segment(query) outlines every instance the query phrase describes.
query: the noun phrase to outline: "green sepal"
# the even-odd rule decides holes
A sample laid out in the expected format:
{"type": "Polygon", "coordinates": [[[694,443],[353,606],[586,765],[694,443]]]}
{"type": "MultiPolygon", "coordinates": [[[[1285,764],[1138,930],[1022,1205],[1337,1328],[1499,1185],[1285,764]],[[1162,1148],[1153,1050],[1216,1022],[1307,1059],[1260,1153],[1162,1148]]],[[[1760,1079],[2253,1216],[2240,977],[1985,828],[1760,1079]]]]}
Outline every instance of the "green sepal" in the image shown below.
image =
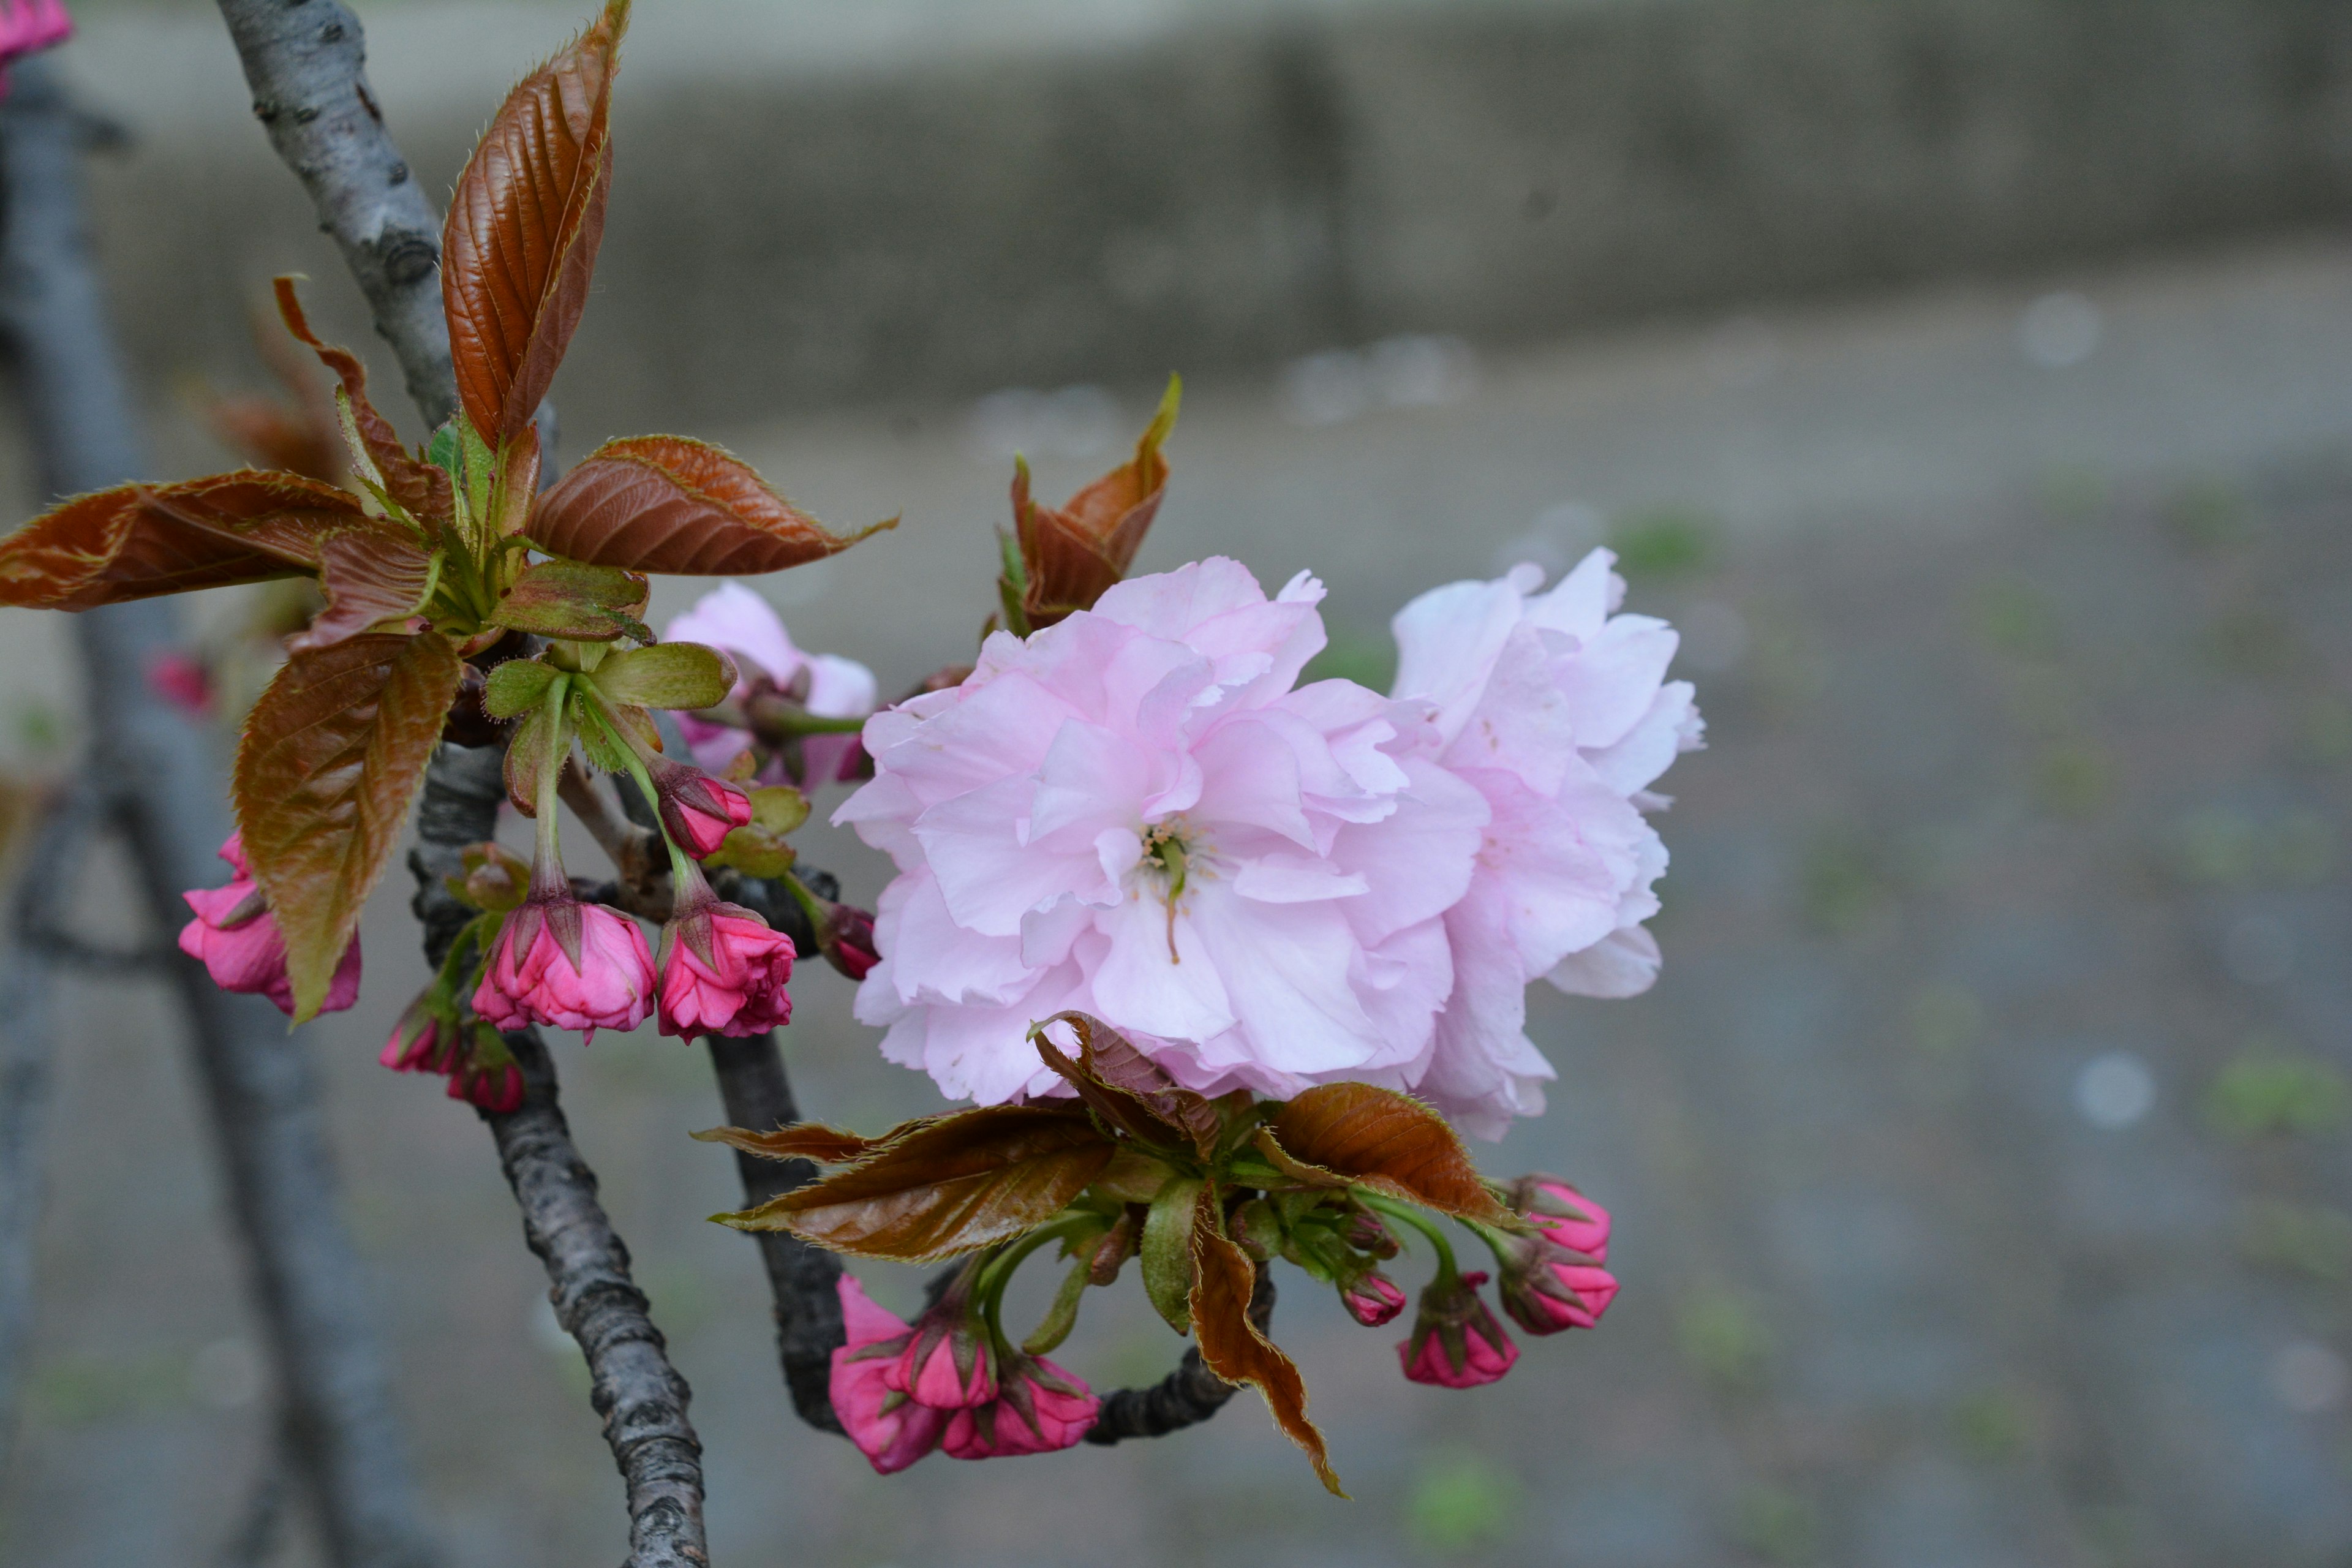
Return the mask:
{"type": "Polygon", "coordinates": [[[718,650],[696,643],[674,642],[618,652],[606,658],[594,672],[594,684],[612,702],[673,710],[691,710],[713,707],[725,700],[739,679],[733,662],[718,650]]]}
{"type": "Polygon", "coordinates": [[[559,672],[554,667],[538,658],[510,659],[493,668],[488,676],[482,707],[491,717],[502,720],[515,718],[540,703],[559,672]]]}
{"type": "Polygon", "coordinates": [[[1204,1183],[1201,1178],[1178,1176],[1166,1183],[1150,1204],[1143,1229],[1139,1253],[1144,1289],[1154,1309],[1181,1334],[1190,1331],[1192,1321],[1190,1300],[1193,1278],[1192,1237],[1195,1206],[1204,1183]]]}
{"type": "Polygon", "coordinates": [[[621,569],[563,560],[546,560],[528,566],[500,593],[491,618],[494,624],[541,637],[583,641],[608,641],[625,636],[650,644],[654,636],[638,618],[646,606],[649,590],[646,577],[621,569]]]}
{"type": "Polygon", "coordinates": [[[803,825],[811,813],[806,795],[788,786],[765,786],[749,791],[753,814],[751,822],[730,831],[718,850],[704,859],[705,866],[731,868],[755,879],[774,879],[785,876],[796,861],[796,851],[786,837],[803,825]]]}
{"type": "Polygon", "coordinates": [[[1065,1342],[1075,1328],[1083,1292],[1089,1282],[1089,1260],[1082,1257],[1068,1269],[1040,1326],[1020,1346],[1030,1356],[1046,1354],[1065,1342]]]}

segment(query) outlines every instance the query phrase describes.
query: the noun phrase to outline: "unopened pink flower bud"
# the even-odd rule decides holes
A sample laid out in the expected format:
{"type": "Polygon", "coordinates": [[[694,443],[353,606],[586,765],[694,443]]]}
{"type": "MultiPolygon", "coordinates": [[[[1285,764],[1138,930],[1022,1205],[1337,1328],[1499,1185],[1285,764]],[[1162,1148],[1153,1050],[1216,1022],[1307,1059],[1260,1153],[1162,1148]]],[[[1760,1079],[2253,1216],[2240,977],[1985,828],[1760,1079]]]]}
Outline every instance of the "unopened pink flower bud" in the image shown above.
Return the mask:
{"type": "Polygon", "coordinates": [[[670,838],[698,860],[716,852],[732,829],[751,824],[753,807],[746,791],[692,766],[655,756],[647,763],[655,785],[660,819],[670,838]]]}
{"type": "Polygon", "coordinates": [[[655,986],[651,956],[642,932],[633,921],[602,905],[582,904],[558,880],[535,878],[531,897],[507,915],[493,942],[488,963],[472,1000],[474,1012],[498,1030],[519,1029],[533,1023],[580,1031],[591,1041],[597,1028],[635,1029],[651,1011],[655,986]]]}
{"type": "Polygon", "coordinates": [[[874,931],[874,918],[869,912],[844,904],[831,904],[822,946],[824,955],[837,971],[854,981],[861,981],[880,960],[874,931]]]}
{"type": "Polygon", "coordinates": [[[379,1056],[380,1065],[395,1071],[446,1072],[445,1061],[459,1044],[459,1026],[433,1006],[429,990],[404,1012],[379,1056]]]}
{"type": "Polygon", "coordinates": [[[1015,1352],[1000,1370],[998,1396],[991,1402],[954,1411],[940,1442],[952,1458],[971,1460],[1060,1451],[1079,1442],[1097,1419],[1101,1403],[1085,1382],[1050,1361],[1015,1352]]]}
{"type": "Polygon", "coordinates": [[[1594,1327],[1618,1290],[1618,1281],[1591,1256],[1563,1247],[1547,1235],[1508,1237],[1497,1247],[1503,1268],[1499,1289],[1507,1313],[1529,1333],[1543,1334],[1594,1327]]]}
{"type": "Polygon", "coordinates": [[[146,677],[149,689],[193,717],[208,718],[213,710],[214,693],[210,669],[202,660],[185,651],[173,649],[156,655],[147,665],[146,677]]]}
{"type": "Polygon", "coordinates": [[[1368,1327],[1379,1327],[1399,1317],[1406,1303],[1406,1298],[1401,1288],[1375,1268],[1369,1268],[1341,1288],[1342,1303],[1358,1322],[1368,1327]]]}
{"type": "Polygon", "coordinates": [[[1412,1381],[1454,1388],[1465,1388],[1493,1383],[1507,1373],[1518,1357],[1518,1350],[1476,1292],[1488,1277],[1480,1271],[1434,1280],[1423,1293],[1413,1333],[1397,1347],[1405,1377],[1412,1381]]]}
{"type": "Polygon", "coordinates": [[[790,938],[771,929],[755,912],[717,900],[696,873],[695,886],[681,889],[676,913],[661,937],[659,992],[660,1032],[684,1038],[698,1034],[753,1036],[790,1022],[791,1005],[787,987],[795,953],[790,938]]]}
{"type": "Polygon", "coordinates": [[[1562,1246],[1573,1251],[1589,1255],[1595,1262],[1606,1262],[1612,1221],[1607,1210],[1562,1179],[1533,1173],[1515,1182],[1509,1195],[1510,1205],[1562,1246]]]}
{"type": "MultiPolygon", "coordinates": [[[[238,834],[233,833],[217,853],[232,868],[232,880],[219,889],[188,890],[183,895],[196,917],[178,935],[179,949],[204,963],[215,984],[228,992],[263,994],[291,1017],[294,1006],[283,936],[253,878],[238,834]]],[[[362,975],[361,945],[355,933],[331,979],[320,1012],[347,1010],[357,999],[362,975]]]]}
{"type": "Polygon", "coordinates": [[[847,1435],[878,1473],[888,1474],[907,1468],[939,1447],[951,1415],[947,1410],[921,1404],[887,1384],[887,1377],[913,1335],[912,1327],[870,1300],[856,1278],[845,1274],[837,1282],[846,1342],[833,1352],[829,1385],[830,1401],[847,1435]]]}
{"type": "Polygon", "coordinates": [[[905,1351],[885,1373],[886,1384],[935,1408],[958,1409],[986,1404],[999,1396],[998,1378],[988,1327],[974,1312],[969,1290],[960,1280],[916,1321],[905,1351]]]}

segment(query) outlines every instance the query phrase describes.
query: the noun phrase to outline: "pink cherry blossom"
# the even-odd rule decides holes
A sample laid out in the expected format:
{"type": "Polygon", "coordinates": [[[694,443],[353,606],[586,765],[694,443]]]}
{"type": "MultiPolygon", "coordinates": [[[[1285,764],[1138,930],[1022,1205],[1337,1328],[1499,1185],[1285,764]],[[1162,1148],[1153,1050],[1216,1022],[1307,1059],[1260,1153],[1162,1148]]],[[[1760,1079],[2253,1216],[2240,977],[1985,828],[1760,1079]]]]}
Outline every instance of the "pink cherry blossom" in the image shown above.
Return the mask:
{"type": "Polygon", "coordinates": [[[1368,1327],[1378,1327],[1394,1320],[1403,1310],[1407,1300],[1402,1289],[1374,1268],[1341,1287],[1341,1300],[1348,1311],[1359,1323],[1368,1327]]]}
{"type": "Polygon", "coordinates": [[[730,832],[752,821],[752,807],[748,793],[699,769],[656,756],[647,764],[656,789],[659,817],[670,839],[698,860],[717,851],[730,832]]]}
{"type": "MultiPolygon", "coordinates": [[[[73,26],[60,0],[0,0],[0,68],[21,57],[60,43],[72,34],[73,26]]],[[[7,84],[4,69],[0,69],[0,98],[5,98],[7,84]]]]}
{"type": "Polygon", "coordinates": [[[525,1089],[519,1068],[492,1032],[485,1041],[482,1027],[442,1014],[431,1004],[429,992],[404,1013],[379,1056],[380,1064],[395,1071],[436,1073],[446,1077],[447,1095],[489,1110],[507,1113],[520,1106],[525,1089]]]}
{"type": "Polygon", "coordinates": [[[659,1032],[686,1039],[698,1034],[757,1035],[790,1022],[791,1002],[786,989],[795,954],[790,937],[771,929],[756,913],[710,898],[705,887],[701,899],[684,907],[664,931],[660,958],[659,1032]]]}
{"type": "MultiPolygon", "coordinates": [[[[808,654],[796,647],[774,609],[757,593],[730,579],[711,591],[664,628],[667,640],[697,642],[722,649],[735,658],[742,678],[734,696],[744,700],[761,680],[792,692],[804,676],[808,684],[801,700],[809,713],[824,718],[860,718],[876,710],[878,690],[873,672],[856,661],[829,654],[808,654]]],[[[855,777],[862,753],[856,734],[813,734],[801,739],[802,774],[793,778],[780,757],[762,771],[759,781],[770,784],[829,783],[855,777]]],[[[680,712],[677,718],[694,757],[706,770],[719,774],[752,743],[748,731],[680,712]]]]}
{"type": "Polygon", "coordinates": [[[533,1023],[582,1032],[590,1041],[598,1028],[635,1029],[651,1010],[655,987],[652,961],[643,934],[634,921],[601,905],[579,903],[563,891],[544,894],[535,889],[530,900],[508,914],[493,942],[488,964],[471,1002],[476,1014],[499,1030],[519,1029],[533,1023]]]}
{"type": "Polygon", "coordinates": [[[1412,1381],[1460,1389],[1493,1383],[1506,1374],[1517,1361],[1519,1350],[1487,1309],[1477,1289],[1488,1278],[1483,1272],[1466,1272],[1449,1279],[1442,1277],[1424,1289],[1412,1334],[1396,1346],[1405,1376],[1412,1381]]]}
{"type": "Polygon", "coordinates": [[[1529,1333],[1543,1334],[1595,1327],[1618,1290],[1617,1279],[1595,1259],[1567,1248],[1548,1238],[1519,1238],[1522,1244],[1507,1249],[1499,1289],[1507,1312],[1529,1333]]]}
{"type": "Polygon", "coordinates": [[[1319,584],[1302,573],[1272,599],[1236,562],[1213,559],[1115,585],[1095,605],[1025,639],[993,635],[969,679],[873,717],[864,734],[877,773],[835,816],[893,857],[900,873],[879,898],[874,933],[881,959],[860,984],[857,1016],[887,1028],[886,1057],[929,1071],[948,1093],[990,1103],[1058,1089],[1026,1036],[1033,1022],[1066,1008],[1104,1018],[1189,1088],[1286,1095],[1312,1083],[1352,1077],[1409,1088],[1429,1059],[1433,1018],[1454,979],[1442,916],[1465,891],[1486,806],[1477,793],[1419,752],[1419,704],[1401,705],[1342,679],[1294,689],[1301,668],[1323,644],[1319,584]]]}
{"type": "Polygon", "coordinates": [[[951,1412],[919,1403],[886,1381],[913,1331],[912,1327],[870,1300],[857,1279],[845,1274],[836,1282],[847,1340],[833,1352],[829,1385],[830,1402],[848,1436],[878,1473],[888,1474],[906,1468],[938,1447],[948,1425],[951,1412]]]}
{"type": "Polygon", "coordinates": [[[1513,1116],[1539,1113],[1551,1068],[1525,1035],[1525,984],[1540,976],[1569,994],[1624,997],[1648,988],[1658,968],[1658,948],[1642,923],[1659,908],[1652,887],[1667,867],[1666,850],[1643,814],[1668,804],[1647,790],[1680,752],[1698,747],[1703,731],[1687,682],[1664,680],[1677,635],[1655,618],[1614,613],[1625,590],[1609,551],[1596,550],[1548,593],[1537,594],[1542,573],[1525,565],[1493,582],[1457,582],[1420,595],[1394,618],[1401,661],[1393,695],[1427,704],[1424,752],[1483,796],[1490,811],[1468,892],[1444,917],[1453,959],[1453,990],[1438,1024],[1433,1058],[1416,1088],[1468,1131],[1498,1138],[1513,1116]]]}
{"type": "Polygon", "coordinates": [[[989,1329],[973,1311],[968,1274],[952,1286],[914,1324],[905,1350],[884,1374],[887,1385],[934,1408],[958,1410],[987,1404],[999,1397],[1000,1388],[989,1329]]]}
{"type": "Polygon", "coordinates": [[[1612,1221],[1609,1211],[1569,1184],[1556,1177],[1529,1173],[1513,1185],[1511,1205],[1566,1248],[1590,1256],[1597,1262],[1606,1262],[1612,1221]]]}
{"type": "MultiPolygon", "coordinates": [[[[232,868],[232,880],[217,889],[190,889],[182,895],[196,916],[178,935],[179,949],[204,963],[215,984],[228,992],[263,994],[290,1017],[294,1010],[284,938],[252,877],[238,833],[233,833],[217,852],[232,868]]],[[[355,1003],[362,976],[360,940],[354,934],[331,978],[320,1012],[346,1010],[355,1003]]]]}
{"type": "Polygon", "coordinates": [[[1002,1370],[995,1399],[953,1412],[940,1444],[950,1457],[965,1460],[1013,1457],[1062,1450],[1080,1441],[1097,1419],[1101,1403],[1084,1382],[1050,1361],[1015,1352],[1002,1370]]]}

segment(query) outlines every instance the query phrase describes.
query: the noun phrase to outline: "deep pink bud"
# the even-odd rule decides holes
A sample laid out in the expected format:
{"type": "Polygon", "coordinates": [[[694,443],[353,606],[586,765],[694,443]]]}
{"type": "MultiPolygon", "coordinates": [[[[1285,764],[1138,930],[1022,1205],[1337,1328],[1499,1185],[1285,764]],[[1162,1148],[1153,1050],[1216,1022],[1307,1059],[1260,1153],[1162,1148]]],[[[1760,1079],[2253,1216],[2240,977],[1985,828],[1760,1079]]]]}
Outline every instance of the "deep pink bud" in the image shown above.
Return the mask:
{"type": "Polygon", "coordinates": [[[826,929],[822,944],[824,955],[836,970],[854,981],[861,981],[880,960],[874,934],[874,918],[869,912],[836,902],[829,907],[826,929]]]}
{"type": "Polygon", "coordinates": [[[889,1387],[885,1378],[913,1335],[912,1327],[869,1300],[857,1279],[845,1274],[836,1282],[847,1340],[833,1352],[829,1391],[832,1405],[849,1436],[878,1473],[888,1474],[908,1467],[938,1447],[950,1419],[950,1412],[918,1403],[902,1391],[889,1387]]]}
{"type": "MultiPolygon", "coordinates": [[[[263,994],[291,1017],[294,1008],[283,936],[250,874],[238,834],[232,834],[217,853],[233,869],[232,880],[219,889],[188,890],[183,895],[196,917],[178,935],[179,949],[204,963],[215,984],[229,992],[263,994]]],[[[320,1012],[342,1011],[353,1005],[360,988],[362,973],[361,946],[355,933],[332,977],[320,1012]]]]}
{"type": "Polygon", "coordinates": [[[1100,1401],[1083,1381],[1043,1357],[1032,1357],[1015,1352],[1000,1371],[1000,1390],[994,1401],[954,1412],[940,1444],[951,1457],[969,1460],[1061,1451],[1079,1442],[1098,1418],[1100,1401]]]}
{"type": "Polygon", "coordinates": [[[184,651],[172,650],[156,655],[148,664],[145,676],[151,690],[184,711],[199,718],[210,717],[215,698],[209,668],[203,661],[184,651]]]}
{"type": "Polygon", "coordinates": [[[1468,1272],[1448,1280],[1443,1277],[1424,1289],[1412,1335],[1397,1346],[1404,1374],[1410,1381],[1463,1389],[1494,1382],[1507,1373],[1518,1357],[1517,1348],[1480,1298],[1476,1289],[1488,1279],[1484,1272],[1468,1272]]]}
{"type": "Polygon", "coordinates": [[[682,1038],[703,1033],[751,1037],[790,1022],[791,1007],[787,988],[795,951],[790,938],[772,930],[754,912],[717,900],[704,885],[682,890],[676,914],[662,936],[659,990],[660,1031],[682,1038]]]}
{"type": "Polygon", "coordinates": [[[429,989],[406,1009],[379,1056],[379,1064],[396,1071],[445,1072],[445,1061],[460,1042],[459,1026],[455,1020],[444,1017],[433,1005],[429,989]]]}
{"type": "Polygon", "coordinates": [[[520,1105],[525,1089],[520,1070],[496,1030],[479,1022],[469,1024],[451,1014],[430,988],[408,1008],[378,1058],[381,1064],[394,1070],[437,1073],[446,1077],[447,1095],[493,1111],[511,1111],[520,1105]]]}
{"type": "Polygon", "coordinates": [[[1504,1237],[1497,1248],[1503,1268],[1499,1289],[1507,1312],[1530,1333],[1542,1334],[1594,1327],[1618,1290],[1618,1280],[1593,1258],[1564,1247],[1546,1235],[1504,1237]]]}
{"type": "Polygon", "coordinates": [[[535,1023],[580,1031],[591,1041],[596,1028],[635,1029],[651,1011],[654,988],[653,962],[641,931],[633,921],[604,906],[580,903],[560,882],[536,877],[530,898],[506,916],[492,944],[489,961],[471,1003],[477,1015],[499,1030],[518,1029],[535,1023]]]}
{"type": "Polygon", "coordinates": [[[1406,1298],[1401,1288],[1375,1268],[1367,1268],[1364,1272],[1344,1286],[1340,1292],[1343,1303],[1358,1322],[1368,1327],[1379,1327],[1395,1319],[1406,1305],[1406,1298]]]}
{"type": "MultiPolygon", "coordinates": [[[[73,26],[60,0],[5,0],[0,6],[0,65],[32,52],[53,46],[69,37],[73,26]]],[[[5,95],[5,78],[0,78],[0,95],[5,95]]]]}
{"type": "Polygon", "coordinates": [[[715,852],[734,828],[749,825],[752,818],[752,805],[747,793],[736,785],[716,778],[696,767],[656,757],[647,763],[656,793],[660,821],[673,841],[698,860],[715,852]]]}
{"type": "Polygon", "coordinates": [[[464,1100],[492,1112],[509,1113],[520,1107],[526,1089],[518,1065],[509,1058],[501,1065],[485,1065],[478,1055],[467,1058],[449,1075],[446,1092],[450,1098],[464,1100]]]}
{"type": "Polygon", "coordinates": [[[1510,1195],[1510,1205],[1566,1248],[1590,1256],[1595,1262],[1606,1262],[1612,1223],[1610,1212],[1561,1179],[1541,1174],[1528,1174],[1515,1182],[1510,1195]]]}
{"type": "Polygon", "coordinates": [[[999,1397],[998,1378],[987,1325],[973,1312],[970,1290],[961,1278],[913,1326],[909,1343],[884,1374],[887,1385],[934,1408],[959,1409],[985,1404],[999,1397]]]}

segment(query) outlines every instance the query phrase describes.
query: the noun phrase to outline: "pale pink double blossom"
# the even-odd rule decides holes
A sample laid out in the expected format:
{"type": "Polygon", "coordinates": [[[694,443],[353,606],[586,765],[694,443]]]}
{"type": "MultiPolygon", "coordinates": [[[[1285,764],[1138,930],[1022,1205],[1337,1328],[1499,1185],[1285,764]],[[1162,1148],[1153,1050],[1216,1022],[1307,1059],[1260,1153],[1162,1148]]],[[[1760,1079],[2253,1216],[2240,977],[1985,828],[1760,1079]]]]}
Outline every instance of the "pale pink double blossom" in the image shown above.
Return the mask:
{"type": "MultiPolygon", "coordinates": [[[[864,664],[836,655],[806,653],[796,646],[774,609],[757,593],[730,579],[707,594],[664,628],[666,640],[697,642],[724,650],[734,658],[742,678],[733,695],[747,699],[762,678],[779,689],[792,691],[804,677],[808,684],[801,700],[810,713],[822,718],[861,718],[876,710],[877,694],[876,677],[864,664]]],[[[782,758],[771,762],[758,777],[762,784],[816,785],[854,776],[859,758],[858,736],[852,734],[811,734],[801,739],[802,777],[789,777],[782,758]]],[[[720,773],[752,743],[749,731],[680,712],[677,720],[696,760],[710,773],[720,773]]]]}

